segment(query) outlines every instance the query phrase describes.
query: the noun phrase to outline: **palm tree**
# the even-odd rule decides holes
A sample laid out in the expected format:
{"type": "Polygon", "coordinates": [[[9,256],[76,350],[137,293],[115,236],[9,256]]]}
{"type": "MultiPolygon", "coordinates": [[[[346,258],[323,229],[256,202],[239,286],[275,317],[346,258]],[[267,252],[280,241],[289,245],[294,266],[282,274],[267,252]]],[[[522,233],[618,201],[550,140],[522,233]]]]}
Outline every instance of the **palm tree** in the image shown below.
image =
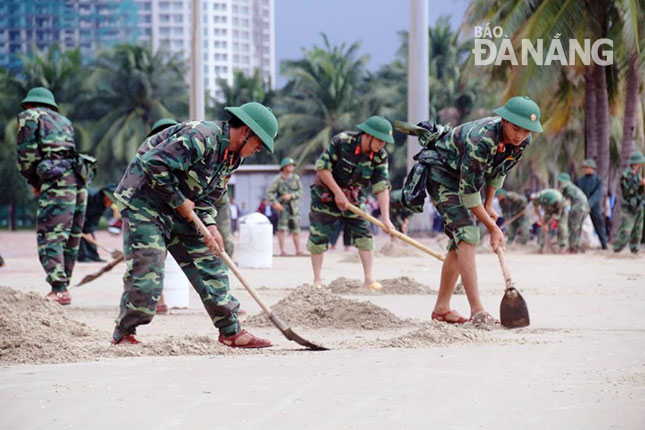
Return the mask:
{"type": "Polygon", "coordinates": [[[90,151],[96,155],[99,162],[98,180],[118,180],[129,162],[146,136],[152,124],[161,117],[181,118],[187,116],[187,86],[185,80],[185,63],[177,56],[171,56],[161,50],[154,54],[149,47],[123,44],[104,51],[98,57],[95,68],[87,84],[90,91],[83,104],[89,119],[100,118],[94,126],[93,141],[90,151]]]}
{"type": "Polygon", "coordinates": [[[357,120],[355,113],[360,110],[360,105],[358,89],[362,79],[367,56],[358,56],[359,42],[348,45],[332,46],[326,35],[322,34],[324,44],[322,48],[315,45],[311,50],[304,50],[304,59],[282,61],[281,72],[291,79],[282,91],[278,104],[281,129],[278,148],[294,148],[290,154],[298,158],[299,164],[308,159],[311,154],[327,145],[334,133],[354,125],[357,120]]]}
{"type": "Polygon", "coordinates": [[[227,115],[223,107],[230,106],[238,106],[247,102],[255,101],[270,106],[274,93],[270,86],[270,82],[263,80],[259,70],[257,70],[250,76],[246,76],[242,70],[235,70],[233,73],[233,83],[231,86],[226,79],[218,78],[217,83],[223,95],[221,100],[215,99],[211,99],[211,105],[208,109],[210,115],[215,118],[223,118],[227,115]]]}

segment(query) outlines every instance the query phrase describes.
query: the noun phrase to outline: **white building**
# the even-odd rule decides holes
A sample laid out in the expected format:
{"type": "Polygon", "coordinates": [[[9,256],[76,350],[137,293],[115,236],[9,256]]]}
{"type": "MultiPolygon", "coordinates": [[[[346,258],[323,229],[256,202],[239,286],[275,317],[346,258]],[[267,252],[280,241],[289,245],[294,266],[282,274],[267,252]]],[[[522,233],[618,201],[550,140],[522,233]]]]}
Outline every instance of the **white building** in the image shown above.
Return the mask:
{"type": "MultiPolygon", "coordinates": [[[[222,78],[233,84],[233,70],[239,69],[249,76],[258,69],[265,81],[270,81],[273,87],[275,80],[275,33],[274,0],[201,0],[202,12],[204,88],[217,97],[221,96],[217,83],[217,78],[222,78]]],[[[155,51],[162,47],[172,53],[182,53],[187,59],[190,53],[191,33],[191,0],[135,0],[138,6],[139,36],[140,43],[150,42],[155,51]]]]}

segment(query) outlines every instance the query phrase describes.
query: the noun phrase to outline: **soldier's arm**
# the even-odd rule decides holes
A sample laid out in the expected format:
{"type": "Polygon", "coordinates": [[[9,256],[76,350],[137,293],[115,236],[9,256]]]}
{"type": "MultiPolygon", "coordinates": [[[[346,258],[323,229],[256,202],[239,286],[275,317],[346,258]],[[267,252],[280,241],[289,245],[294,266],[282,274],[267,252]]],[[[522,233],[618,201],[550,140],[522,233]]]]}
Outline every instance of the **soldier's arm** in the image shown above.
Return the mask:
{"type": "Polygon", "coordinates": [[[273,205],[279,202],[279,200],[280,196],[278,194],[279,178],[277,175],[272,181],[268,189],[267,188],[266,196],[271,204],[273,205]]]}
{"type": "MultiPolygon", "coordinates": [[[[482,178],[487,168],[488,158],[491,151],[491,147],[496,145],[492,138],[484,134],[476,134],[474,131],[468,138],[465,144],[460,173],[459,192],[461,203],[466,207],[471,208],[482,205],[482,201],[479,188],[476,185],[479,179],[482,178]]],[[[497,188],[497,186],[502,184],[498,182],[486,183],[491,187],[497,188]]]]}
{"type": "Polygon", "coordinates": [[[179,207],[186,198],[178,188],[178,179],[174,173],[176,171],[184,171],[203,157],[206,148],[203,137],[196,130],[187,135],[179,136],[172,136],[146,152],[140,158],[144,173],[156,192],[173,208],[179,207]]]}
{"type": "Polygon", "coordinates": [[[291,193],[292,199],[298,199],[302,196],[303,190],[303,186],[300,177],[296,175],[297,190],[292,191],[291,193]]]}
{"type": "Polygon", "coordinates": [[[18,167],[20,172],[25,178],[31,186],[38,190],[40,187],[40,180],[36,172],[37,167],[41,160],[41,154],[39,149],[38,132],[38,119],[33,113],[28,112],[18,117],[17,154],[18,167]]]}
{"type": "MultiPolygon", "coordinates": [[[[216,219],[218,211],[216,206],[218,201],[215,197],[209,196],[204,196],[199,199],[195,201],[195,210],[196,214],[200,217],[206,226],[216,225],[216,219]]],[[[221,199],[225,198],[222,195],[221,199]]]]}
{"type": "MultiPolygon", "coordinates": [[[[390,189],[389,176],[388,162],[387,155],[384,150],[379,155],[380,161],[374,168],[371,179],[372,189],[373,194],[377,196],[382,192],[390,189]]],[[[389,192],[387,204],[389,205],[389,192]]]]}

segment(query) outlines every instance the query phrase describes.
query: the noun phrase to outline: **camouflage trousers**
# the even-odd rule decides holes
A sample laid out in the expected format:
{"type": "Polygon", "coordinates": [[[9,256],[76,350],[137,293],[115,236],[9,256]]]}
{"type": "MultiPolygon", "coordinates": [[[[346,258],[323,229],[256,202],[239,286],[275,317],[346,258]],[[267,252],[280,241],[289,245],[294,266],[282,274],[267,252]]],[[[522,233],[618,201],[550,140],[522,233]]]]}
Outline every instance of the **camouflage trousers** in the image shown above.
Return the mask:
{"type": "Polygon", "coordinates": [[[296,234],[300,233],[300,220],[298,206],[298,201],[290,200],[290,201],[282,203],[282,210],[280,213],[277,227],[278,231],[284,232],[288,232],[292,234],[296,234]]]}
{"type": "Polygon", "coordinates": [[[554,211],[545,211],[544,218],[544,224],[541,233],[538,237],[538,243],[541,249],[543,249],[545,245],[544,233],[546,229],[546,234],[550,234],[549,226],[553,220],[558,220],[557,235],[557,243],[561,250],[565,250],[568,245],[569,232],[568,231],[568,215],[566,207],[554,211]]]}
{"type": "Polygon", "coordinates": [[[87,189],[75,177],[74,172],[67,172],[57,180],[43,183],[38,201],[37,226],[37,239],[39,259],[47,275],[46,280],[51,286],[53,291],[65,291],[69,285],[76,260],[83,226],[87,199],[87,189]]]}
{"type": "Polygon", "coordinates": [[[621,222],[617,237],[614,243],[614,251],[619,252],[626,246],[628,241],[629,241],[631,252],[637,253],[639,251],[641,239],[643,233],[645,210],[644,208],[635,211],[621,206],[621,222]]]}
{"type": "Polygon", "coordinates": [[[171,253],[199,295],[209,316],[222,335],[228,336],[239,332],[240,328],[237,315],[239,303],[230,293],[227,268],[223,260],[214,256],[203,242],[201,235],[194,226],[182,220],[177,219],[168,235],[154,222],[137,211],[127,209],[122,212],[124,239],[124,250],[127,268],[124,277],[124,289],[120,303],[120,312],[117,318],[113,336],[116,341],[127,334],[134,334],[137,326],[150,323],[155,315],[156,305],[163,288],[164,265],[167,249],[171,253]]]}
{"type": "MultiPolygon", "coordinates": [[[[314,185],[311,190],[311,206],[309,215],[310,223],[310,232],[307,244],[307,250],[313,254],[321,254],[327,250],[334,225],[336,220],[342,218],[350,234],[350,244],[361,250],[370,251],[374,251],[374,242],[369,223],[348,210],[344,211],[339,210],[334,201],[333,196],[330,192],[325,191],[314,185]]],[[[357,204],[361,209],[365,209],[364,201],[357,204]]]]}
{"type": "MultiPolygon", "coordinates": [[[[507,228],[507,239],[508,243],[513,243],[517,237],[518,239],[518,243],[525,245],[528,243],[529,237],[529,225],[527,217],[524,214],[510,224],[507,228]]],[[[505,215],[505,219],[509,219],[516,214],[511,215],[505,215]]]]}
{"type": "Polygon", "coordinates": [[[465,242],[474,245],[478,244],[480,237],[480,232],[470,209],[462,204],[459,193],[457,184],[453,187],[448,187],[430,178],[427,182],[427,190],[433,204],[439,213],[444,222],[444,233],[448,236],[449,240],[447,247],[448,250],[457,250],[458,243],[465,242]]]}
{"type": "Polygon", "coordinates": [[[219,201],[215,203],[215,206],[217,213],[215,220],[217,227],[223,239],[226,253],[233,258],[234,248],[234,242],[231,221],[231,217],[228,194],[225,194],[219,201]]]}
{"type": "Polygon", "coordinates": [[[582,226],[586,217],[589,213],[589,209],[588,206],[579,207],[577,206],[572,206],[568,216],[569,242],[569,248],[576,251],[579,247],[580,241],[581,236],[582,226]]]}

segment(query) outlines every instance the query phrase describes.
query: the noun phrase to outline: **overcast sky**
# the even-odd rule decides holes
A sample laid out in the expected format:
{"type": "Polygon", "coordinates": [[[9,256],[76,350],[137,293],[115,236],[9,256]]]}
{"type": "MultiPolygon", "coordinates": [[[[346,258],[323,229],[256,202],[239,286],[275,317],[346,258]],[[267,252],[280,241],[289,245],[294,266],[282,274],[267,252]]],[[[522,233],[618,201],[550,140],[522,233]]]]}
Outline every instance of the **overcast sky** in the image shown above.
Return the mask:
{"type": "MultiPolygon", "coordinates": [[[[409,0],[275,0],[276,28],[276,65],[278,76],[277,82],[278,88],[284,84],[284,80],[279,74],[280,61],[284,59],[296,59],[301,57],[303,47],[310,47],[315,44],[322,45],[321,32],[325,32],[333,44],[344,42],[349,44],[355,41],[361,41],[360,53],[370,55],[368,68],[373,69],[392,60],[399,46],[398,31],[409,29],[409,0]]],[[[437,18],[443,15],[450,15],[453,28],[457,28],[461,23],[468,4],[467,0],[442,1],[436,0],[429,0],[429,24],[433,25],[437,18]]]]}

